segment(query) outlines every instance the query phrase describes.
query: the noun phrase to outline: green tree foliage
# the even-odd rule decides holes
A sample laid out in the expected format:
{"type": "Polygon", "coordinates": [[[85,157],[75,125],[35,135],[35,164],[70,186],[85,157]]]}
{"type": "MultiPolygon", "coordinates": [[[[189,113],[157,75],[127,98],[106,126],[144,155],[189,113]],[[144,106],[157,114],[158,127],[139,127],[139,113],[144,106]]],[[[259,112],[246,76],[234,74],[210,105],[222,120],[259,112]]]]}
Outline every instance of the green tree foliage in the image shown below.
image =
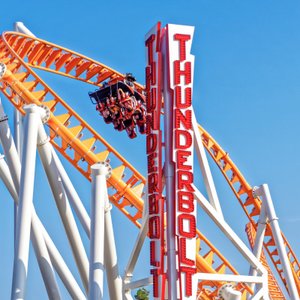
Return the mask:
{"type": "Polygon", "coordinates": [[[142,288],[138,290],[135,296],[134,296],[136,300],[149,300],[149,291],[148,291],[144,288],[142,288]]]}

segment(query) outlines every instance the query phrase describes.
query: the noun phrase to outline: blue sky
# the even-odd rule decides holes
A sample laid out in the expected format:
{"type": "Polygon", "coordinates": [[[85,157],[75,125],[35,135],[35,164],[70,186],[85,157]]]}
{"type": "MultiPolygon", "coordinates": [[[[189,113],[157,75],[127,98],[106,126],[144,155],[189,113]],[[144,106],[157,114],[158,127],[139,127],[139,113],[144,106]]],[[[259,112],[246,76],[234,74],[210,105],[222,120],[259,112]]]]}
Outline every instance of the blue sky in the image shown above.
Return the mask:
{"type": "MultiPolygon", "coordinates": [[[[300,183],[298,150],[300,146],[299,130],[300,100],[300,1],[238,1],[202,0],[180,1],[62,1],[53,0],[48,3],[37,1],[6,1],[1,4],[0,31],[12,30],[14,21],[23,21],[38,37],[71,49],[97,60],[123,73],[133,72],[140,83],[144,83],[145,52],[144,47],[144,35],[157,22],[189,25],[196,26],[192,51],[195,56],[194,106],[198,122],[217,140],[239,168],[251,185],[269,184],[282,229],[298,257],[300,253],[298,229],[300,225],[300,209],[298,187],[300,183]]],[[[119,134],[106,126],[98,117],[89,101],[87,93],[95,88],[76,82],[42,74],[55,90],[61,96],[123,155],[139,170],[145,174],[145,156],[141,154],[144,150],[144,136],[130,142],[124,133],[119,134]]],[[[9,197],[0,184],[2,198],[0,202],[0,243],[1,247],[0,270],[0,281],[1,299],[9,299],[13,249],[12,234],[12,206],[9,197]]],[[[38,211],[72,269],[74,268],[66,240],[62,232],[52,199],[41,195],[50,194],[43,171],[38,163],[36,182],[37,187],[34,201],[38,211]]],[[[246,221],[242,211],[217,170],[213,167],[218,192],[226,219],[245,241],[244,228],[246,221]]],[[[113,213],[122,275],[136,231],[130,223],[114,209],[113,213]]],[[[34,256],[31,251],[29,272],[28,299],[42,299],[46,297],[34,256]]],[[[220,237],[219,233],[207,226],[210,222],[199,212],[199,228],[211,238],[228,258],[233,258],[233,251],[220,237]]],[[[64,163],[88,210],[90,193],[89,184],[66,163],[64,163]]],[[[146,245],[137,273],[138,277],[147,275],[148,250],[146,245]]],[[[234,263],[242,270],[246,270],[240,258],[234,263]]],[[[6,110],[11,113],[11,105],[3,99],[6,110]]]]}

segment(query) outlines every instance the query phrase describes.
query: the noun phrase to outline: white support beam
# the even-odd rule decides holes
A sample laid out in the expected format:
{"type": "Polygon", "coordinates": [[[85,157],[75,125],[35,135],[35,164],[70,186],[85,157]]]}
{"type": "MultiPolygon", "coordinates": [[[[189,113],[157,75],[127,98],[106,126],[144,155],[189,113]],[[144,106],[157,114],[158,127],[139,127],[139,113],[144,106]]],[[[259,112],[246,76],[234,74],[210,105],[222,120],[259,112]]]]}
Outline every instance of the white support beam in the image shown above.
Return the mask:
{"type": "Polygon", "coordinates": [[[268,221],[271,227],[272,231],[278,251],[278,254],[280,258],[282,267],[283,269],[284,275],[288,288],[290,299],[294,300],[299,299],[299,295],[297,289],[296,284],[294,280],[290,264],[287,254],[283,239],[280,228],[277,215],[276,214],[274,206],[269,189],[267,183],[255,188],[254,187],[253,192],[256,197],[259,196],[261,197],[263,202],[265,205],[266,214],[268,218],[268,221]]]}
{"type": "Polygon", "coordinates": [[[265,300],[269,299],[269,297],[267,294],[266,296],[263,288],[261,288],[249,299],[254,300],[265,300]]]}
{"type": "Polygon", "coordinates": [[[220,217],[224,218],[223,215],[220,203],[215,186],[211,172],[208,162],[206,154],[201,137],[195,115],[193,110],[192,115],[192,125],[194,134],[194,138],[196,151],[202,174],[208,197],[209,202],[213,206],[220,216],[220,217]]]}
{"type": "Polygon", "coordinates": [[[229,282],[233,282],[240,283],[238,282],[251,283],[258,283],[262,284],[264,279],[260,276],[237,275],[228,274],[208,273],[207,273],[198,273],[194,276],[196,276],[198,280],[218,281],[229,282]]]}
{"type": "MultiPolygon", "coordinates": [[[[8,117],[5,115],[1,100],[0,98],[0,137],[3,148],[4,154],[6,155],[8,163],[10,168],[14,183],[17,189],[17,192],[19,192],[20,174],[21,174],[20,163],[21,150],[20,135],[20,131],[18,125],[20,124],[16,120],[16,116],[18,113],[18,118],[20,113],[15,110],[15,135],[18,142],[16,148],[14,142],[9,126],[8,121],[8,117]]],[[[16,237],[17,223],[16,225],[17,219],[17,206],[14,202],[14,249],[16,252],[16,237]]]]}
{"type": "MultiPolygon", "coordinates": [[[[261,209],[260,215],[258,220],[258,224],[255,238],[253,250],[252,251],[255,256],[258,260],[260,260],[262,251],[265,234],[267,219],[265,211],[265,206],[263,202],[261,209]]],[[[250,267],[249,275],[252,276],[256,276],[257,274],[257,270],[251,266],[250,267]]],[[[250,286],[252,290],[255,290],[255,285],[253,282],[250,286]]]]}
{"type": "Polygon", "coordinates": [[[78,215],[79,220],[83,227],[89,239],[90,237],[90,218],[81,200],[70,179],[61,162],[54,149],[52,147],[53,162],[59,173],[66,193],[69,200],[70,204],[76,213],[77,217],[78,215]]]}
{"type": "MultiPolygon", "coordinates": [[[[23,119],[22,115],[16,107],[14,110],[14,139],[16,147],[16,149],[19,155],[19,157],[21,157],[22,149],[22,142],[23,138],[22,134],[23,130],[23,119]]],[[[14,203],[14,237],[15,249],[16,247],[16,228],[17,210],[17,205],[18,204],[14,203]]],[[[14,29],[17,32],[21,32],[16,23],[15,22],[14,29]]],[[[18,97],[16,97],[15,101],[18,102],[18,97]]]]}
{"type": "Polygon", "coordinates": [[[92,187],[91,210],[91,228],[90,251],[90,260],[89,283],[89,300],[93,300],[95,299],[100,300],[104,299],[103,290],[104,264],[104,244],[105,240],[104,235],[104,228],[105,224],[104,220],[105,208],[108,202],[108,198],[106,178],[110,176],[110,167],[108,163],[98,163],[91,166],[92,178],[92,187]]]}
{"type": "Polygon", "coordinates": [[[35,35],[25,26],[23,22],[16,22],[15,25],[15,30],[18,32],[31,36],[35,37],[35,35]]]}
{"type": "MultiPolygon", "coordinates": [[[[43,225],[34,211],[33,217],[33,221],[35,218],[39,223],[42,229],[44,238],[46,242],[48,250],[56,270],[61,278],[61,279],[68,290],[73,299],[78,299],[82,300],[86,298],[85,297],[74,278],[64,261],[59,252],[55,246],[43,225]]],[[[15,31],[31,36],[36,37],[22,22],[15,22],[15,31]]],[[[22,129],[22,118],[20,113],[16,110],[15,117],[15,123],[19,128],[17,134],[18,140],[22,141],[22,135],[21,137],[22,129]]],[[[84,227],[89,237],[89,233],[85,225],[84,227]]],[[[65,180],[67,183],[67,187],[70,187],[69,183],[65,180]]],[[[61,164],[60,170],[64,170],[61,164]]],[[[87,220],[84,225],[88,224],[87,220]]],[[[56,161],[57,164],[58,157],[57,157],[56,161]]],[[[75,205],[75,212],[77,210],[75,205]]],[[[68,193],[68,189],[65,191],[68,193]]],[[[79,213],[79,217],[81,221],[81,219],[79,213]]],[[[73,198],[70,197],[72,201],[73,198]]],[[[52,298],[49,296],[50,300],[52,298]]],[[[84,215],[84,211],[82,214],[84,215]]]]}
{"type": "Polygon", "coordinates": [[[34,213],[32,217],[36,219],[39,225],[38,227],[42,232],[51,260],[52,264],[69,293],[72,299],[86,300],[86,296],[82,291],[70,270],[69,269],[57,248],[46,230],[37,215],[34,213]]]}
{"type": "MultiPolygon", "coordinates": [[[[43,234],[43,240],[36,239],[38,242],[46,244],[51,260],[45,255],[41,254],[47,261],[49,265],[48,271],[52,270],[52,262],[54,267],[70,294],[73,299],[85,300],[86,298],[77,283],[54,244],[43,225],[39,219],[35,211],[34,207],[32,207],[32,236],[34,236],[38,230],[43,234]],[[35,228],[33,231],[33,226],[35,228]]],[[[0,177],[4,183],[6,187],[10,193],[15,203],[18,204],[18,195],[11,176],[9,168],[4,159],[4,155],[0,155],[0,177]]],[[[53,287],[56,283],[54,272],[52,274],[52,280],[49,273],[45,277],[43,274],[43,278],[51,279],[53,283],[52,282],[53,287]]],[[[48,299],[52,299],[50,294],[48,299]]],[[[36,246],[34,243],[33,245],[34,249],[36,246]]],[[[37,252],[36,248],[34,252],[37,252]]]]}
{"type": "MultiPolygon", "coordinates": [[[[23,119],[22,115],[17,108],[15,108],[14,113],[14,138],[17,150],[19,155],[21,155],[22,149],[22,143],[23,137],[22,135],[23,119]]],[[[34,36],[25,26],[22,22],[16,22],[14,25],[14,30],[17,32],[23,33],[29,35],[34,36]]]]}
{"type": "Polygon", "coordinates": [[[107,282],[108,286],[110,299],[122,300],[122,279],[119,273],[116,246],[114,237],[113,224],[112,225],[111,211],[110,213],[112,207],[109,203],[107,198],[105,210],[104,238],[105,241],[104,256],[105,265],[107,282]]]}
{"type": "Polygon", "coordinates": [[[142,224],[137,237],[127,265],[125,269],[124,280],[127,284],[129,282],[134,270],[137,261],[141,250],[148,232],[148,214],[145,214],[145,215],[142,220],[142,224]]]}
{"type": "MultiPolygon", "coordinates": [[[[58,286],[55,277],[51,261],[49,257],[47,248],[45,248],[45,242],[41,233],[42,224],[40,223],[33,207],[32,208],[32,221],[31,226],[32,234],[31,238],[33,241],[33,245],[42,275],[47,291],[49,299],[60,299],[60,294],[58,286]]],[[[4,159],[4,155],[0,155],[0,177],[4,183],[13,198],[16,205],[18,204],[18,196],[8,167],[4,159]]]]}
{"type": "Polygon", "coordinates": [[[12,178],[17,191],[18,193],[19,191],[20,184],[21,168],[20,159],[18,154],[8,122],[8,118],[4,111],[1,100],[0,98],[0,138],[3,149],[12,178]]]}
{"type": "MultiPolygon", "coordinates": [[[[224,274],[202,273],[197,273],[195,276],[197,277],[198,281],[203,280],[224,282],[249,283],[259,284],[262,287],[251,297],[250,298],[251,300],[256,299],[256,300],[260,299],[267,300],[269,299],[268,290],[267,285],[268,287],[268,280],[267,276],[259,276],[261,277],[255,276],[240,275],[224,274]]],[[[233,292],[231,294],[233,298],[223,298],[226,299],[237,299],[238,294],[233,292]]]]}
{"type": "Polygon", "coordinates": [[[43,125],[41,123],[38,129],[38,151],[44,168],[59,212],[62,221],[74,256],[76,264],[84,286],[87,292],[88,290],[88,259],[81,239],[80,234],[64,189],[61,179],[60,175],[54,163],[53,155],[52,146],[49,141],[49,138],[46,133],[43,125]]]}
{"type": "Polygon", "coordinates": [[[60,300],[61,298],[60,292],[55,278],[54,272],[46,244],[45,243],[42,232],[39,228],[39,224],[37,218],[31,218],[31,228],[32,236],[31,238],[35,252],[37,260],[46,288],[49,299],[60,300]]]}
{"type": "Polygon", "coordinates": [[[257,258],[253,254],[250,250],[237,235],[225,221],[225,220],[220,218],[218,213],[216,211],[201,193],[194,185],[195,192],[194,193],[196,199],[202,208],[209,216],[220,229],[228,238],[232,243],[250,264],[252,266],[257,269],[259,275],[263,277],[267,276],[267,272],[263,266],[257,258]]]}
{"type": "Polygon", "coordinates": [[[19,203],[17,221],[16,244],[16,251],[14,260],[13,277],[11,299],[16,300],[24,299],[25,295],[27,275],[29,250],[31,220],[33,197],[36,154],[37,134],[37,130],[40,119],[40,115],[35,105],[29,105],[24,107],[26,113],[24,133],[24,147],[22,155],[23,166],[21,172],[21,176],[19,198],[19,203]]]}
{"type": "Polygon", "coordinates": [[[153,284],[153,278],[152,276],[150,277],[138,280],[125,284],[124,287],[125,290],[132,290],[146,286],[153,284]]]}

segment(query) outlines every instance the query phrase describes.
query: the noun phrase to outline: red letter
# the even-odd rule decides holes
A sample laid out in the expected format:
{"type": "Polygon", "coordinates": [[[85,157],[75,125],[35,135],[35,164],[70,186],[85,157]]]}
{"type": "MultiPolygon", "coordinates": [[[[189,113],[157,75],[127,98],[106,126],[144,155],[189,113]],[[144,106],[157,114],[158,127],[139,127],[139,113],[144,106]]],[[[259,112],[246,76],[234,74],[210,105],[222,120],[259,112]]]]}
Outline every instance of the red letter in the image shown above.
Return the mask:
{"type": "Polygon", "coordinates": [[[192,104],[192,91],[190,87],[185,88],[184,93],[184,104],[182,101],[182,97],[181,93],[182,89],[181,86],[176,86],[175,89],[176,103],[176,107],[180,109],[189,108],[192,104]]]}
{"type": "Polygon", "coordinates": [[[155,239],[155,238],[159,239],[160,237],[160,220],[159,216],[153,216],[149,218],[149,236],[151,239],[155,239]]]}
{"type": "Polygon", "coordinates": [[[186,149],[192,146],[192,137],[190,133],[188,131],[180,130],[177,129],[175,132],[175,147],[178,149],[186,149]]]}
{"type": "Polygon", "coordinates": [[[178,231],[179,235],[184,237],[192,239],[193,238],[196,236],[196,223],[195,216],[190,214],[185,213],[178,216],[178,231]],[[188,231],[185,231],[183,227],[184,227],[184,221],[189,222],[188,231]]]}
{"type": "Polygon", "coordinates": [[[190,259],[186,257],[186,238],[180,238],[179,242],[180,246],[180,262],[188,265],[193,266],[195,265],[195,261],[190,259]]]}
{"type": "Polygon", "coordinates": [[[156,107],[156,88],[151,88],[151,90],[148,98],[146,99],[148,100],[146,104],[148,114],[149,113],[150,113],[154,111],[156,107]]]}
{"type": "Polygon", "coordinates": [[[153,173],[151,172],[156,172],[157,170],[157,166],[156,161],[155,159],[157,158],[157,154],[158,153],[154,152],[152,153],[147,156],[148,170],[148,174],[153,173]]]}
{"type": "Polygon", "coordinates": [[[186,59],[186,42],[192,37],[189,35],[179,34],[175,34],[174,36],[174,40],[178,40],[179,42],[179,57],[180,61],[182,61],[186,59]]]}
{"type": "Polygon", "coordinates": [[[188,61],[184,63],[184,70],[181,70],[180,67],[180,61],[178,60],[179,61],[174,61],[174,85],[176,85],[180,84],[180,76],[184,76],[185,78],[185,84],[187,85],[191,83],[191,62],[188,61]]]}
{"type": "Polygon", "coordinates": [[[155,151],[157,148],[157,135],[153,134],[148,134],[146,138],[146,140],[147,154],[148,154],[155,151]]]}
{"type": "Polygon", "coordinates": [[[187,130],[191,130],[192,128],[192,117],[191,110],[185,110],[184,113],[179,109],[175,109],[175,128],[180,128],[180,124],[181,125],[187,130]],[[185,116],[184,114],[185,112],[185,116]]]}
{"type": "Polygon", "coordinates": [[[148,176],[148,192],[151,194],[155,192],[158,192],[158,177],[156,173],[153,173],[148,176]]]}
{"type": "Polygon", "coordinates": [[[192,275],[196,273],[196,268],[186,267],[181,267],[181,273],[186,273],[185,291],[185,293],[187,297],[192,296],[192,275]]]}
{"type": "Polygon", "coordinates": [[[150,65],[153,60],[153,44],[155,39],[155,35],[153,33],[147,40],[145,43],[145,44],[148,49],[148,64],[150,65]]]}
{"type": "Polygon", "coordinates": [[[187,191],[194,192],[194,190],[192,186],[193,180],[193,175],[191,172],[183,171],[179,171],[177,172],[178,176],[177,178],[178,182],[177,181],[178,188],[179,190],[183,190],[186,189],[187,191]]]}
{"type": "Polygon", "coordinates": [[[159,288],[158,283],[159,283],[158,281],[159,273],[157,269],[151,269],[150,272],[153,276],[153,296],[155,297],[159,297],[159,288]]]}
{"type": "Polygon", "coordinates": [[[150,194],[148,198],[149,208],[149,213],[150,215],[154,214],[158,214],[159,212],[159,195],[155,194],[150,194]]]}
{"type": "Polygon", "coordinates": [[[187,162],[187,159],[190,155],[191,157],[191,151],[179,150],[176,153],[177,168],[183,170],[191,170],[192,168],[192,166],[190,165],[186,165],[183,163],[187,162]]]}
{"type": "Polygon", "coordinates": [[[182,212],[190,213],[194,211],[194,197],[193,193],[189,192],[182,191],[178,191],[178,209],[181,213],[182,212]]]}
{"type": "Polygon", "coordinates": [[[152,240],[151,242],[150,240],[150,264],[153,266],[159,267],[160,266],[160,262],[158,261],[156,261],[156,242],[152,240]]]}

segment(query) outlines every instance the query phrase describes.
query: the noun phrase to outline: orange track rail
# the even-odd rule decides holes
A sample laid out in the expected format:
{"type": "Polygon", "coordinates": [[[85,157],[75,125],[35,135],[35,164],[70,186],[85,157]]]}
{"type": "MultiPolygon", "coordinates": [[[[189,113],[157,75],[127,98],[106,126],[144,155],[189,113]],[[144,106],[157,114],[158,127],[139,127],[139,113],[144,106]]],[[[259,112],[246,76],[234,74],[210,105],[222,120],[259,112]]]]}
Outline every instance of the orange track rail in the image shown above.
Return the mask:
{"type": "MultiPolygon", "coordinates": [[[[108,182],[110,190],[109,195],[111,202],[127,216],[135,225],[139,227],[143,209],[143,202],[142,197],[144,186],[146,182],[145,178],[112,147],[47,85],[43,81],[31,68],[36,68],[92,84],[100,87],[104,81],[114,81],[125,77],[121,74],[106,66],[77,53],[42,40],[13,32],[2,33],[0,44],[0,62],[7,64],[8,70],[0,84],[0,89],[18,110],[23,113],[22,106],[26,103],[44,104],[50,108],[51,116],[47,124],[50,129],[50,139],[55,148],[81,173],[90,180],[90,168],[94,163],[108,159],[117,163],[108,182]]],[[[203,135],[203,141],[209,152],[217,163],[244,209],[247,215],[253,217],[259,215],[260,207],[260,200],[251,198],[251,189],[238,170],[220,147],[200,126],[199,128],[203,135]],[[245,192],[250,200],[243,202],[240,197],[245,192]],[[234,187],[234,182],[239,182],[241,187],[237,192],[234,187]],[[226,174],[230,169],[233,175],[231,179],[226,174]],[[247,208],[254,205],[253,211],[249,214],[247,208]]],[[[215,247],[197,230],[198,251],[197,256],[197,267],[199,272],[220,273],[226,273],[237,274],[237,272],[215,247]]],[[[203,299],[211,298],[216,294],[217,284],[213,282],[202,282],[200,286],[203,294],[203,299]]],[[[299,287],[299,264],[285,238],[291,263],[299,287]]],[[[279,272],[281,271],[275,260],[275,255],[272,246],[272,239],[265,243],[266,248],[279,272]]],[[[246,294],[245,285],[240,285],[244,298],[246,294]]],[[[136,88],[141,91],[144,87],[136,83],[136,88]]]]}
{"type": "MultiPolygon", "coordinates": [[[[247,182],[239,170],[232,161],[229,156],[205,130],[199,125],[198,126],[202,135],[203,143],[209,153],[218,166],[235,195],[253,226],[256,227],[261,208],[261,199],[253,197],[252,188],[247,182]]],[[[284,285],[288,291],[284,276],[280,258],[279,258],[277,249],[273,235],[269,224],[267,224],[265,235],[264,247],[275,267],[284,285]]],[[[295,280],[299,295],[300,295],[300,266],[295,254],[284,235],[282,234],[286,250],[290,263],[293,275],[295,280]]]]}
{"type": "MultiPolygon", "coordinates": [[[[282,300],[280,299],[284,300],[285,298],[280,287],[277,282],[268,264],[263,250],[261,254],[260,260],[268,272],[268,282],[269,294],[271,299],[282,300]]],[[[248,222],[246,226],[246,231],[249,242],[252,249],[253,249],[255,240],[256,232],[251,222],[248,222]]]]}

